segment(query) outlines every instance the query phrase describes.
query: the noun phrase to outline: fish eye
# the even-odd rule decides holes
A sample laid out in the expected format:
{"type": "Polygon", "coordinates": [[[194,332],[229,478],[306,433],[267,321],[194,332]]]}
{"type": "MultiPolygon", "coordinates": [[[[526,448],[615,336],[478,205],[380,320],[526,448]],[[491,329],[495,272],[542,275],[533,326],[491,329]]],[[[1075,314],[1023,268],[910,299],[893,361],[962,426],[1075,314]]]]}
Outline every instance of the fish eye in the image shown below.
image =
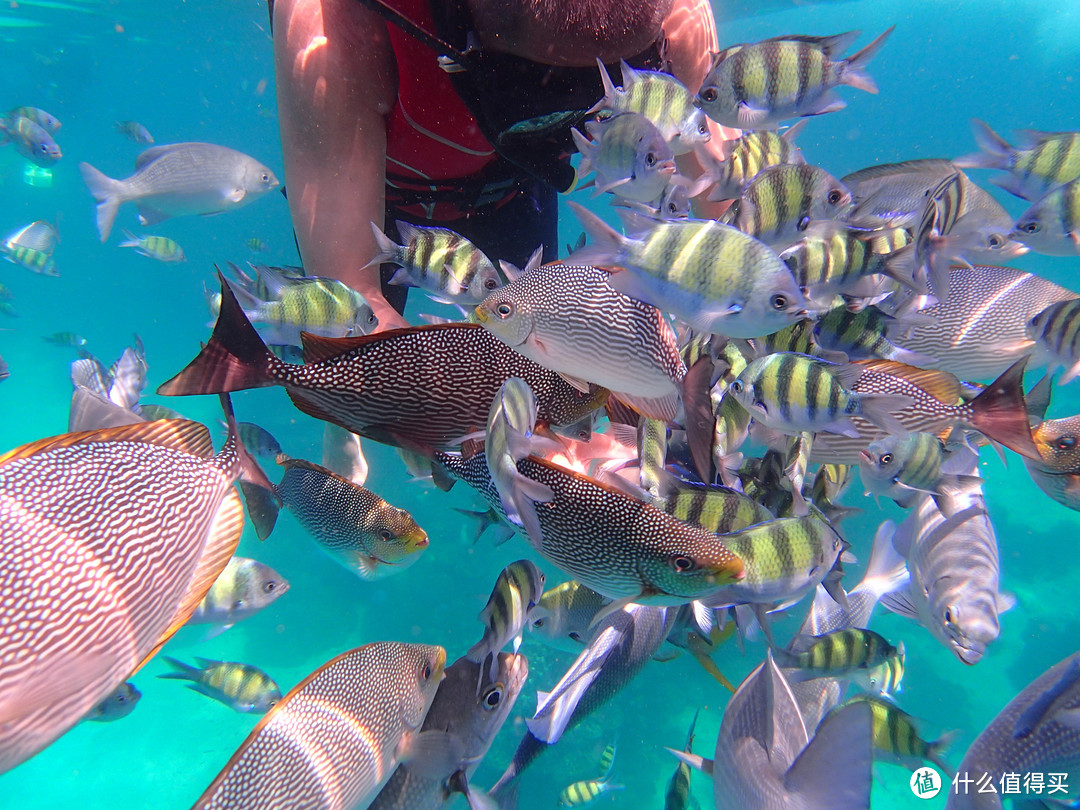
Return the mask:
{"type": "Polygon", "coordinates": [[[646,165],[650,167],[656,164],[656,156],[652,151],[646,154],[645,161],[646,165]]]}
{"type": "Polygon", "coordinates": [[[743,383],[739,380],[734,380],[729,386],[729,390],[734,394],[738,394],[742,393],[743,389],[743,383]]]}
{"type": "Polygon", "coordinates": [[[582,641],[580,634],[575,631],[573,631],[568,634],[568,637],[575,642],[581,643],[582,641]]]}
{"type": "Polygon", "coordinates": [[[514,309],[512,305],[508,303],[502,303],[496,307],[495,311],[498,316],[503,319],[510,317],[513,313],[514,309]]]}
{"type": "Polygon", "coordinates": [[[484,285],[485,289],[492,290],[496,289],[499,285],[497,279],[490,278],[484,281],[484,285]]]}
{"type": "Polygon", "coordinates": [[[677,205],[673,202],[669,202],[667,207],[670,214],[678,214],[678,209],[677,205]]]}
{"type": "Polygon", "coordinates": [[[947,625],[954,625],[958,618],[959,610],[954,606],[947,606],[944,611],[943,615],[944,623],[947,625]]]}
{"type": "Polygon", "coordinates": [[[543,627],[545,623],[545,618],[537,618],[533,623],[533,627],[538,629],[543,627]]]}
{"type": "Polygon", "coordinates": [[[1037,233],[1041,230],[1041,226],[1039,222],[1035,221],[1031,221],[1021,226],[1021,230],[1029,234],[1033,234],[1037,233]]]}
{"type": "Polygon", "coordinates": [[[483,706],[485,710],[490,710],[496,708],[501,704],[504,695],[505,685],[500,682],[495,682],[490,688],[483,698],[483,706]]]}
{"type": "Polygon", "coordinates": [[[702,100],[707,103],[711,103],[717,100],[718,96],[717,90],[713,87],[709,87],[701,90],[699,95],[702,100]]]}
{"type": "Polygon", "coordinates": [[[425,663],[422,670],[421,674],[422,680],[426,681],[430,679],[433,669],[430,663],[425,663]]]}
{"type": "Polygon", "coordinates": [[[701,122],[698,128],[698,132],[703,135],[708,133],[708,128],[706,123],[701,122]]]}
{"type": "Polygon", "coordinates": [[[384,541],[389,541],[393,539],[392,533],[387,529],[383,529],[378,532],[380,538],[384,541]]]}
{"type": "Polygon", "coordinates": [[[827,200],[830,205],[835,205],[839,203],[843,198],[843,194],[840,190],[836,189],[831,189],[827,196],[827,200]]]}
{"type": "Polygon", "coordinates": [[[1065,451],[1072,450],[1076,445],[1077,441],[1075,437],[1071,436],[1062,436],[1055,443],[1055,447],[1059,450],[1065,451]]]}
{"type": "Polygon", "coordinates": [[[696,567],[693,560],[685,556],[677,556],[672,561],[672,565],[676,572],[680,573],[684,573],[692,570],[696,567]]]}
{"type": "Polygon", "coordinates": [[[992,249],[997,249],[1002,247],[1005,243],[1005,237],[999,234],[991,234],[988,239],[988,246],[992,249]]]}
{"type": "Polygon", "coordinates": [[[268,174],[264,172],[261,176],[261,180],[264,182],[269,182],[270,179],[268,174]]]}
{"type": "Polygon", "coordinates": [[[244,604],[243,600],[237,600],[233,602],[232,608],[234,611],[239,610],[243,608],[244,604]]]}
{"type": "Polygon", "coordinates": [[[276,581],[272,580],[268,580],[263,583],[262,590],[266,593],[271,593],[276,590],[277,586],[276,581]]]}
{"type": "Polygon", "coordinates": [[[788,306],[788,299],[785,295],[777,294],[770,297],[770,304],[776,311],[784,311],[788,306]]]}
{"type": "Polygon", "coordinates": [[[880,464],[885,465],[890,464],[893,460],[893,455],[890,453],[885,453],[880,456],[879,460],[880,464]]]}

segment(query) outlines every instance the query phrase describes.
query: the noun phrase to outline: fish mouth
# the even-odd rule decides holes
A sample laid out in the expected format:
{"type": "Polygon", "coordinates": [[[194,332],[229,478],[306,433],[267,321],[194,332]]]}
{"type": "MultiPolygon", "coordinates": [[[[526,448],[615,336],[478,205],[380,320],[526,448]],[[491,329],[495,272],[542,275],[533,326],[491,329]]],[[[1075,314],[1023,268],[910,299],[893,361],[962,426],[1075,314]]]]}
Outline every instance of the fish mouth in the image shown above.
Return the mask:
{"type": "Polygon", "coordinates": [[[954,652],[961,661],[970,666],[977,664],[981,659],[985,652],[985,648],[961,645],[959,642],[954,642],[955,646],[954,652]]]}
{"type": "Polygon", "coordinates": [[[403,538],[406,547],[419,551],[428,547],[430,542],[427,533],[421,530],[420,532],[414,533],[403,538]]]}
{"type": "Polygon", "coordinates": [[[873,464],[874,460],[873,455],[866,449],[861,449],[859,452],[861,459],[866,461],[869,464],[873,464]]]}
{"type": "Polygon", "coordinates": [[[667,160],[660,162],[657,166],[657,170],[659,174],[666,176],[670,176],[674,174],[676,170],[675,162],[672,160],[667,160]]]}

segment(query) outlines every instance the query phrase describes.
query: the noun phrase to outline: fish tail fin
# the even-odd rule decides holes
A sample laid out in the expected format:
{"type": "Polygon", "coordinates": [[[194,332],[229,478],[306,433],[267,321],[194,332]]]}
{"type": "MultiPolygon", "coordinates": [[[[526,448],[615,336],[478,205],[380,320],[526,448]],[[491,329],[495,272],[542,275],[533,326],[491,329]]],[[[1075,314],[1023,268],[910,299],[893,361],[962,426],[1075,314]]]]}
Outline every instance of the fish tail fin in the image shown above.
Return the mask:
{"type": "Polygon", "coordinates": [[[946,774],[951,780],[955,774],[955,770],[944,760],[943,755],[946,750],[955,740],[959,734],[959,730],[952,730],[943,734],[936,740],[928,744],[927,759],[946,774]]]}
{"type": "Polygon", "coordinates": [[[865,70],[866,66],[880,49],[896,26],[891,26],[873,41],[847,59],[841,79],[841,83],[875,94],[879,92],[875,81],[865,70]]]}
{"type": "Polygon", "coordinates": [[[986,168],[1007,170],[1012,149],[1011,145],[995,132],[984,122],[978,119],[972,119],[972,129],[977,144],[981,151],[977,153],[966,155],[953,161],[954,165],[961,168],[986,168]]]}
{"type": "Polygon", "coordinates": [[[784,777],[784,786],[788,791],[799,795],[806,807],[828,807],[832,810],[852,810],[869,807],[872,776],[872,721],[870,705],[856,702],[830,714],[820,724],[814,737],[798,756],[784,777]]]}
{"type": "Polygon", "coordinates": [[[971,424],[988,438],[1001,444],[1029,459],[1040,461],[1041,457],[1032,439],[1023,387],[1023,374],[1029,358],[1025,356],[1011,366],[981,392],[970,404],[973,415],[971,424]]]}
{"type": "Polygon", "coordinates": [[[232,290],[220,272],[221,298],[219,314],[210,340],[195,359],[178,374],[158,388],[157,393],[168,396],[219,393],[276,385],[270,369],[282,364],[269,350],[248,319],[232,290]]]}
{"type": "Polygon", "coordinates": [[[169,656],[162,656],[162,658],[172,666],[176,671],[166,673],[157,675],[160,679],[169,679],[197,680],[200,672],[199,668],[190,665],[169,656]]]}
{"type": "Polygon", "coordinates": [[[872,548],[864,577],[855,588],[868,591],[873,597],[876,604],[883,596],[906,586],[910,579],[905,560],[892,545],[892,536],[895,525],[885,521],[878,529],[874,538],[872,548]]]}
{"type": "Polygon", "coordinates": [[[109,237],[119,206],[123,202],[122,191],[124,186],[123,182],[109,177],[99,170],[87,163],[79,163],[79,169],[84,182],[97,202],[96,219],[101,242],[105,242],[109,237]]]}
{"type": "Polygon", "coordinates": [[[589,237],[593,239],[594,244],[585,246],[573,254],[569,259],[578,263],[617,264],[626,238],[596,215],[574,202],[566,203],[576,215],[589,237]]]}
{"type": "Polygon", "coordinates": [[[489,527],[496,527],[500,529],[494,545],[500,545],[514,535],[514,531],[503,524],[491,509],[483,512],[463,509],[454,507],[453,509],[464,517],[467,523],[471,524],[471,528],[467,529],[466,534],[471,537],[474,546],[489,527]]]}
{"type": "Polygon", "coordinates": [[[120,247],[138,247],[140,243],[139,238],[131,232],[125,229],[123,229],[125,240],[117,245],[120,247]]]}
{"type": "Polygon", "coordinates": [[[375,222],[371,222],[370,226],[375,239],[378,251],[374,257],[366,264],[360,269],[362,269],[390,261],[395,261],[401,247],[387,237],[375,222]]]}

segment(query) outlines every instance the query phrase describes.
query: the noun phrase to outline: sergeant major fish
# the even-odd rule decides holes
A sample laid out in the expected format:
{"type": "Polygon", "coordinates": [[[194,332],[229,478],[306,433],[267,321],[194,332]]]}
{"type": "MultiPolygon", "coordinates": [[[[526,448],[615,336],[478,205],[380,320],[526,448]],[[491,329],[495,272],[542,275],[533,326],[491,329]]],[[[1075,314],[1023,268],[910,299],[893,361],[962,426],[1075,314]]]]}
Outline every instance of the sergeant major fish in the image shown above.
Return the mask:
{"type": "Polygon", "coordinates": [[[490,677],[495,681],[498,653],[513,640],[515,654],[520,643],[523,628],[528,622],[532,611],[542,597],[545,575],[529,560],[519,560],[505,567],[500,573],[489,599],[479,616],[485,627],[483,637],[469,649],[466,656],[470,661],[482,664],[489,663],[491,668],[490,677]]]}
{"type": "Polygon", "coordinates": [[[976,141],[982,152],[953,160],[954,165],[960,167],[1001,169],[1008,174],[991,179],[996,185],[1024,199],[1037,200],[1053,189],[1080,177],[1080,132],[1043,132],[1032,130],[1022,130],[1018,147],[1012,146],[982,121],[973,118],[972,125],[976,141]]]}
{"type": "MultiPolygon", "coordinates": [[[[568,203],[597,244],[588,246],[572,257],[576,261],[618,265],[626,268],[608,280],[614,289],[684,319],[695,331],[738,337],[753,337],[772,333],[799,320],[805,310],[805,301],[788,269],[768,246],[732,227],[712,221],[682,220],[642,223],[642,238],[624,237],[593,214],[575,203],[568,203]]],[[[633,214],[623,215],[626,222],[639,223],[633,214]]]]}
{"type": "Polygon", "coordinates": [[[951,517],[960,507],[956,498],[960,494],[979,490],[983,481],[980,477],[948,471],[970,466],[970,451],[965,448],[948,447],[935,435],[927,433],[913,433],[905,435],[892,435],[876,441],[861,453],[860,468],[863,480],[868,492],[893,498],[900,506],[909,506],[917,492],[929,492],[945,518],[951,517]]]}
{"type": "Polygon", "coordinates": [[[219,626],[221,632],[230,628],[236,623],[254,615],[274,602],[289,590],[289,582],[271,567],[252,559],[241,557],[233,557],[189,618],[187,624],[213,624],[219,626]]]}
{"type": "Polygon", "coordinates": [[[125,682],[120,685],[107,697],[93,708],[84,716],[82,720],[97,722],[112,722],[128,715],[132,712],[142,696],[140,691],[131,682],[125,682]]]}
{"type": "Polygon", "coordinates": [[[644,115],[633,112],[623,112],[597,122],[589,122],[585,125],[591,141],[576,129],[570,129],[575,145],[583,157],[577,170],[581,177],[596,171],[595,185],[597,193],[612,192],[620,198],[647,203],[657,199],[668,185],[675,173],[674,153],[660,132],[644,115]]]}
{"type": "Polygon", "coordinates": [[[800,121],[780,134],[767,130],[757,130],[744,133],[741,137],[724,145],[725,157],[719,161],[711,151],[703,149],[695,150],[699,160],[705,168],[710,181],[715,183],[707,199],[713,201],[738,198],[747,183],[761,171],[770,166],[805,163],[801,151],[793,142],[807,121],[800,121]]]}
{"type": "Polygon", "coordinates": [[[281,693],[276,683],[260,669],[243,663],[217,661],[198,657],[199,667],[191,666],[165,655],[165,659],[176,671],[157,676],[166,679],[178,679],[190,681],[189,688],[227,705],[235,711],[245,713],[265,713],[281,699],[281,693]]]}
{"type": "Polygon", "coordinates": [[[852,32],[827,37],[781,36],[756,43],[731,46],[717,55],[695,98],[695,102],[712,119],[726,126],[744,129],[771,129],[785,119],[837,111],[846,106],[833,90],[843,83],[876,94],[877,86],[864,69],[892,31],[891,27],[865,47],[844,60],[836,58],[860,33],[852,32]]]}
{"type": "Polygon", "coordinates": [[[1080,180],[1074,180],[1049,192],[1033,204],[1016,222],[1012,235],[1032,250],[1043,254],[1059,256],[1071,256],[1080,255],[1080,180]]]}
{"type": "Polygon", "coordinates": [[[180,245],[173,240],[166,237],[151,235],[140,237],[126,230],[124,232],[126,240],[120,243],[118,247],[127,247],[134,248],[137,253],[164,263],[176,263],[186,261],[186,257],[180,245]]]}
{"type": "Polygon", "coordinates": [[[86,162],[79,166],[84,181],[97,202],[97,225],[102,243],[108,238],[119,206],[126,202],[137,202],[141,224],[152,225],[174,216],[218,213],[247,204],[281,184],[272,171],[251,157],[226,147],[207,143],[190,142],[151,147],[136,158],[134,175],[122,180],[111,179],[86,162]]]}
{"type": "Polygon", "coordinates": [[[0,116],[0,145],[11,142],[19,153],[38,166],[48,168],[62,158],[62,151],[47,129],[30,118],[15,113],[8,116],[0,116]]]}
{"type": "Polygon", "coordinates": [[[0,247],[0,251],[7,260],[29,271],[49,276],[59,276],[53,256],[58,240],[56,228],[46,221],[39,220],[19,229],[8,236],[0,247]]]}

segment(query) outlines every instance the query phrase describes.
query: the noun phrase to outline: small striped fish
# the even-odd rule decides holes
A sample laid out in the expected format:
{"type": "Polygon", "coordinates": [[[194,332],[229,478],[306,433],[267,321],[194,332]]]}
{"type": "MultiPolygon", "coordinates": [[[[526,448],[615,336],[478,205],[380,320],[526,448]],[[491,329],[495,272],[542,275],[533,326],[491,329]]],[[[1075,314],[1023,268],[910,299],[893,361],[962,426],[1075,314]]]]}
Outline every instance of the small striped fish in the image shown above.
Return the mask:
{"type": "Polygon", "coordinates": [[[29,119],[49,132],[54,133],[61,128],[61,123],[55,116],[44,110],[39,108],[27,106],[20,106],[9,111],[9,117],[23,117],[29,119]]]}
{"type": "Polygon", "coordinates": [[[844,293],[858,294],[866,284],[867,277],[876,274],[886,274],[910,288],[915,286],[914,280],[888,265],[888,256],[912,240],[904,228],[895,228],[869,232],[850,228],[838,223],[823,223],[809,227],[802,239],[779,254],[807,296],[817,301],[829,301],[833,295],[844,293]]]}
{"type": "Polygon", "coordinates": [[[416,449],[455,447],[460,438],[481,429],[486,423],[492,400],[508,377],[522,377],[538,398],[538,418],[553,425],[571,425],[603,405],[607,392],[601,388],[583,394],[553,372],[516,353],[477,324],[449,324],[406,328],[367,336],[337,339],[306,337],[304,365],[291,365],[280,360],[265,347],[222,277],[222,306],[213,336],[201,353],[185,370],[157,390],[164,395],[184,395],[282,385],[298,409],[338,425],[353,433],[395,446],[416,449]]]}
{"type": "Polygon", "coordinates": [[[849,360],[868,359],[887,359],[920,366],[933,362],[935,358],[898,347],[891,341],[890,336],[909,324],[919,321],[919,316],[909,317],[902,321],[871,305],[854,312],[842,305],[831,309],[823,315],[813,327],[814,339],[821,348],[831,352],[842,352],[849,360]]]}
{"type": "Polygon", "coordinates": [[[0,774],[52,743],[151,657],[189,617],[228,562],[240,538],[244,513],[231,484],[242,474],[267,484],[237,440],[230,412],[230,439],[215,457],[207,428],[194,422],[171,420],[62,435],[14,449],[0,458],[0,628],[0,747],[0,774]],[[64,610],[40,611],[41,604],[62,605],[64,610]]]}
{"type": "Polygon", "coordinates": [[[573,140],[582,157],[577,170],[582,178],[595,170],[596,193],[611,192],[623,199],[649,203],[660,197],[675,173],[674,153],[662,134],[647,117],[635,112],[623,112],[599,121],[588,121],[585,126],[589,139],[575,128],[571,129],[573,140]]]}
{"type": "Polygon", "coordinates": [[[611,791],[625,789],[623,785],[611,783],[607,777],[600,779],[582,780],[573,783],[564,788],[560,793],[557,804],[561,807],[577,807],[591,803],[604,793],[611,791]]]}
{"type": "Polygon", "coordinates": [[[859,366],[831,364],[817,358],[791,353],[777,353],[752,361],[726,391],[764,426],[790,434],[804,432],[827,432],[854,437],[860,435],[851,420],[858,416],[890,432],[902,433],[903,429],[893,414],[913,403],[904,395],[882,395],[858,392],[852,387],[864,372],[859,366]]]}
{"type": "Polygon", "coordinates": [[[572,579],[544,592],[531,614],[531,619],[528,626],[532,635],[538,636],[542,642],[557,649],[578,654],[591,637],[594,629],[592,620],[608,601],[605,597],[572,579]]]}
{"type": "Polygon", "coordinates": [[[1028,340],[1023,343],[1034,345],[1039,355],[1048,362],[1051,374],[1060,366],[1066,370],[1059,380],[1059,384],[1064,384],[1074,379],[1080,372],[1080,298],[1051,304],[1028,322],[1026,331],[1028,340]]]}
{"type": "Polygon", "coordinates": [[[982,151],[953,161],[956,166],[964,168],[988,168],[1005,170],[1009,174],[991,180],[998,186],[1024,199],[1037,200],[1056,187],[1080,178],[1080,132],[1043,132],[1023,129],[1018,147],[1012,146],[982,121],[974,119],[972,125],[976,141],[982,151]]]}
{"type": "Polygon", "coordinates": [[[178,679],[191,681],[189,688],[218,701],[238,712],[263,714],[268,711],[281,699],[281,693],[276,683],[260,669],[244,663],[217,661],[196,656],[199,667],[189,665],[168,656],[163,657],[176,671],[157,676],[166,679],[178,679]]]}
{"type": "Polygon", "coordinates": [[[862,702],[870,707],[872,714],[874,756],[876,760],[893,763],[915,771],[925,762],[933,764],[951,778],[955,770],[943,760],[943,754],[956,735],[955,731],[930,742],[923,740],[919,733],[916,720],[910,715],[902,711],[891,701],[868,695],[858,695],[840,705],[846,706],[862,702]]]}
{"type": "Polygon", "coordinates": [[[795,145],[794,140],[807,122],[800,121],[780,134],[769,130],[757,130],[745,133],[737,139],[725,145],[725,159],[719,160],[709,150],[698,150],[697,154],[715,186],[706,199],[713,201],[732,199],[739,197],[747,183],[765,168],[785,164],[796,164],[805,162],[800,149],[795,145]]]}
{"type": "Polygon", "coordinates": [[[842,84],[877,93],[877,86],[864,69],[892,31],[891,27],[866,47],[846,59],[835,58],[858,36],[858,31],[825,37],[796,36],[775,38],[756,43],[729,47],[717,55],[694,101],[709,117],[726,126],[747,129],[768,129],[786,119],[835,111],[847,106],[833,91],[842,84]]]}
{"type": "Polygon", "coordinates": [[[227,629],[237,622],[249,618],[274,602],[289,590],[289,582],[271,567],[252,559],[241,557],[233,557],[211,587],[190,618],[187,624],[217,624],[227,629]]]}
{"type": "Polygon", "coordinates": [[[635,112],[644,116],[657,128],[676,156],[693,150],[696,145],[708,142],[711,137],[706,117],[693,103],[693,96],[681,82],[672,75],[656,71],[634,69],[624,61],[620,61],[623,85],[619,88],[614,85],[603,62],[597,58],[605,95],[589,112],[593,113],[604,110],[614,113],[635,112]]]}
{"type": "Polygon", "coordinates": [[[1032,479],[1040,489],[1054,500],[1071,509],[1080,510],[1080,416],[1042,421],[1031,433],[1040,456],[1039,462],[1024,458],[1025,465],[1032,479]]]}
{"type": "Polygon", "coordinates": [[[368,807],[399,763],[409,759],[411,738],[419,731],[444,674],[445,652],[441,647],[378,641],[332,658],[297,685],[259,723],[195,804],[192,810],[269,810],[286,807],[368,807]]]}
{"type": "Polygon", "coordinates": [[[716,608],[744,604],[764,605],[776,602],[799,599],[812,590],[829,575],[845,547],[844,541],[827,522],[816,516],[776,519],[720,536],[724,543],[735,549],[743,561],[746,573],[743,579],[707,595],[703,600],[708,606],[716,608]]]}
{"type": "MultiPolygon", "coordinates": [[[[685,762],[681,762],[669,781],[665,795],[664,810],[689,810],[691,802],[690,787],[691,767],[685,762]]],[[[696,724],[700,710],[696,710],[688,731],[686,743],[683,750],[687,754],[691,754],[696,724]]]]}
{"type": "Polygon", "coordinates": [[[846,628],[818,636],[801,637],[795,640],[793,651],[776,650],[772,651],[779,665],[795,671],[786,673],[789,682],[806,679],[843,677],[859,669],[866,670],[880,666],[888,659],[897,655],[899,651],[882,636],[871,630],[859,628],[846,628]]]}
{"type": "Polygon", "coordinates": [[[610,270],[590,266],[551,264],[530,271],[485,298],[475,311],[475,320],[517,352],[558,373],[585,391],[589,382],[604,386],[645,415],[666,420],[674,420],[678,406],[676,388],[687,372],[676,345],[676,336],[661,311],[612,289],[610,270]]]}
{"type": "Polygon", "coordinates": [[[0,251],[7,260],[31,272],[51,276],[59,276],[53,256],[58,238],[56,228],[46,221],[36,221],[8,235],[0,247],[0,251]]]}
{"type": "Polygon", "coordinates": [[[627,224],[643,226],[642,238],[626,238],[577,203],[567,203],[596,242],[574,255],[574,260],[626,267],[625,271],[614,274],[609,282],[616,290],[683,319],[694,331],[746,338],[770,334],[798,320],[805,310],[805,301],[787,267],[769,247],[735,228],[710,220],[672,220],[661,222],[641,219],[631,212],[622,215],[627,224]]]}
{"type": "Polygon", "coordinates": [[[479,617],[485,628],[482,638],[468,650],[466,657],[472,662],[484,663],[490,655],[492,671],[491,678],[495,681],[496,660],[500,651],[513,640],[515,654],[521,642],[521,633],[543,593],[545,576],[532,561],[520,560],[507,566],[500,574],[489,598],[479,617]]]}
{"type": "Polygon", "coordinates": [[[276,461],[285,468],[285,474],[275,490],[284,505],[326,553],[339,564],[366,580],[372,580],[398,573],[415,563],[429,544],[428,536],[407,511],[393,506],[374,493],[314,463],[279,455],[276,461]]]}
{"type": "Polygon", "coordinates": [[[186,261],[186,257],[181,246],[173,240],[163,236],[151,235],[140,237],[128,231],[124,230],[126,241],[120,242],[119,247],[129,247],[134,249],[137,253],[164,263],[177,263],[186,261]]]}
{"type": "Polygon", "coordinates": [[[471,799],[469,780],[482,761],[517,700],[528,674],[528,663],[524,656],[501,653],[494,658],[495,675],[485,679],[483,665],[461,658],[448,666],[419,732],[431,731],[447,735],[449,745],[459,757],[448,760],[442,773],[433,773],[430,762],[402,763],[369,806],[369,810],[436,810],[452,802],[455,793],[463,793],[471,799]]]}
{"type": "Polygon", "coordinates": [[[957,496],[981,487],[982,478],[949,472],[943,468],[947,463],[952,467],[967,463],[968,451],[961,446],[946,447],[937,435],[926,433],[913,433],[902,436],[888,436],[869,445],[860,458],[860,473],[868,492],[893,498],[900,506],[909,506],[917,492],[929,492],[945,517],[951,517],[958,509],[957,496]]]}
{"type": "Polygon", "coordinates": [[[420,287],[437,299],[466,305],[479,303],[488,293],[502,285],[502,279],[492,261],[469,240],[453,231],[443,228],[417,226],[400,220],[395,224],[404,244],[398,245],[390,239],[372,222],[371,226],[379,251],[366,267],[389,261],[401,267],[390,280],[390,284],[420,287]]]}
{"type": "Polygon", "coordinates": [[[1074,180],[1051,191],[1037,201],[1016,221],[1012,236],[1029,248],[1042,254],[1060,256],[1071,256],[1080,255],[1080,180],[1074,180]]]}
{"type": "Polygon", "coordinates": [[[812,222],[837,220],[843,217],[852,204],[852,193],[837,179],[821,168],[804,163],[775,165],[764,169],[748,182],[737,201],[732,207],[734,214],[733,224],[741,231],[778,250],[789,247],[800,239],[812,222]]]}

